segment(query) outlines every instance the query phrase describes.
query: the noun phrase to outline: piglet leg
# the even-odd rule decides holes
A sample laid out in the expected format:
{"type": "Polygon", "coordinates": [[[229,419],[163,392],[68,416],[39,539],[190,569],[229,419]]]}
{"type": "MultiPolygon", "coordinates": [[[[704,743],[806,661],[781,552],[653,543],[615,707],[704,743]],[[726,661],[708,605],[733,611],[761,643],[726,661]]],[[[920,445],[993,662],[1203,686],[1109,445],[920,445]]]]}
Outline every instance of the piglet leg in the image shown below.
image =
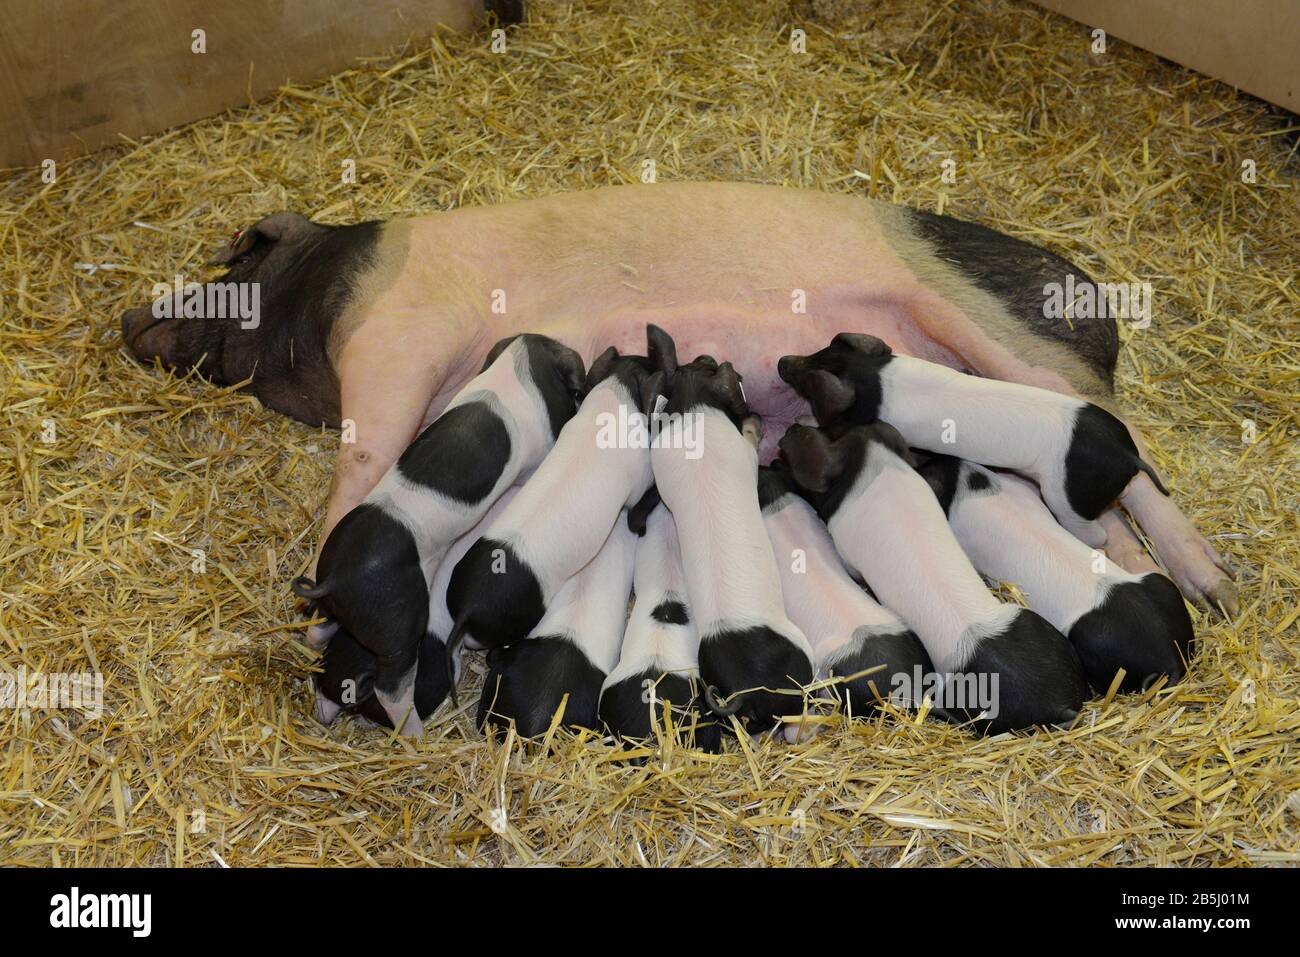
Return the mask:
{"type": "Polygon", "coordinates": [[[1150,572],[1163,572],[1147,551],[1118,507],[1111,507],[1101,514],[1098,519],[1106,534],[1105,552],[1109,559],[1129,573],[1138,575],[1150,572]]]}

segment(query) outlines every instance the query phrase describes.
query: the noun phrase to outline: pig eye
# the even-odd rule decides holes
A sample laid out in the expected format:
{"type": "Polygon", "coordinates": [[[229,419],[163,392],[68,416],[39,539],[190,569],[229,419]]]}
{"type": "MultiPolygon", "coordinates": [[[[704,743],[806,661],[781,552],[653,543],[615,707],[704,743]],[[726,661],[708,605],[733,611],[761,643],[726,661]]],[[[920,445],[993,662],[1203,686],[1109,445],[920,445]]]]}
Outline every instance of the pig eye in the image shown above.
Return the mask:
{"type": "Polygon", "coordinates": [[[247,254],[237,256],[232,265],[237,266],[246,264],[251,261],[251,256],[247,254]]]}

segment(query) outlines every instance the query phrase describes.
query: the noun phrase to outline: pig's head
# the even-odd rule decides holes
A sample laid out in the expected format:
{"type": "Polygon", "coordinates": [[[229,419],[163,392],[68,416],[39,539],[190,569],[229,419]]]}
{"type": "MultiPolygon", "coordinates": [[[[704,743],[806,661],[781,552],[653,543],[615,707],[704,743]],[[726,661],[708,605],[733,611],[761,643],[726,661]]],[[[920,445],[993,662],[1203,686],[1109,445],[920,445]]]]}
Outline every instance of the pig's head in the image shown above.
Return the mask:
{"type": "Polygon", "coordinates": [[[647,327],[650,354],[662,379],[662,391],[668,400],[663,411],[669,414],[680,414],[704,408],[713,408],[722,411],[756,448],[761,435],[761,418],[750,409],[745,398],[741,376],[729,362],[718,363],[712,356],[702,354],[686,364],[679,364],[672,341],[661,329],[653,325],[647,327]]]}
{"type": "Polygon", "coordinates": [[[588,391],[611,376],[616,376],[639,403],[639,411],[651,413],[658,398],[666,392],[667,382],[677,369],[676,346],[668,333],[651,323],[647,328],[647,352],[646,356],[622,355],[612,346],[594,360],[588,374],[586,383],[588,391]]]}
{"type": "Polygon", "coordinates": [[[824,426],[843,419],[864,423],[874,421],[881,401],[880,370],[892,359],[892,350],[883,340],[870,335],[851,333],[840,333],[834,337],[829,346],[808,356],[787,355],[778,361],[778,376],[808,400],[818,422],[824,426]]]}
{"type": "Polygon", "coordinates": [[[299,214],[281,211],[239,232],[207,265],[227,267],[221,278],[196,286],[190,285],[157,298],[152,304],[127,311],[122,318],[123,343],[142,361],[160,360],[164,365],[182,372],[192,368],[219,385],[251,380],[248,388],[269,407],[309,423],[337,425],[339,417],[339,386],[326,350],[333,323],[348,304],[357,277],[372,263],[381,224],[374,222],[335,227],[314,223],[299,214]]]}
{"type": "Polygon", "coordinates": [[[789,427],[779,442],[781,460],[785,462],[794,484],[827,521],[845,500],[864,471],[881,467],[881,456],[896,456],[909,466],[916,465],[905,442],[895,428],[883,422],[873,424],[816,428],[797,424],[789,427]]]}

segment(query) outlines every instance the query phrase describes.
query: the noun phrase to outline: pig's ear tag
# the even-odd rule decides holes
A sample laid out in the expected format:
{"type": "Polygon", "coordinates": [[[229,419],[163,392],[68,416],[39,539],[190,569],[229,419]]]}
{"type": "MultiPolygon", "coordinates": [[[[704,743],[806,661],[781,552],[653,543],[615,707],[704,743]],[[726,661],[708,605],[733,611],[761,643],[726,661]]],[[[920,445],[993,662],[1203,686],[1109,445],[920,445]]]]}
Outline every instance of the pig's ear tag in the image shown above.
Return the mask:
{"type": "Polygon", "coordinates": [[[236,229],[232,235],[231,240],[231,244],[232,246],[239,242],[240,239],[244,233],[244,229],[236,229]]]}
{"type": "Polygon", "coordinates": [[[743,385],[743,378],[738,377],[737,383],[743,402],[747,403],[747,397],[746,397],[743,385]]]}
{"type": "Polygon", "coordinates": [[[666,406],[668,401],[664,394],[660,393],[656,398],[652,414],[657,415],[661,413],[666,406]]]}

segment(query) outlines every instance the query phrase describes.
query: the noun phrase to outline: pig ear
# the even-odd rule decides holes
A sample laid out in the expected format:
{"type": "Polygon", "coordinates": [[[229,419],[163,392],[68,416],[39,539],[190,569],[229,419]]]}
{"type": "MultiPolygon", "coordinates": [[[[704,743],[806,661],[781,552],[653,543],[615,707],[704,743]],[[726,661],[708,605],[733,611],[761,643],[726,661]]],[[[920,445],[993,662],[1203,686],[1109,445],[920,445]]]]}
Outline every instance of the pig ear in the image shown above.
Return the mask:
{"type": "Polygon", "coordinates": [[[553,347],[557,369],[567,389],[580,401],[585,395],[587,390],[586,371],[581,356],[574,350],[554,342],[553,347]]]}
{"type": "Polygon", "coordinates": [[[876,438],[893,451],[911,467],[916,468],[917,464],[906,441],[895,427],[886,422],[879,420],[871,426],[876,438]]]}
{"type": "Polygon", "coordinates": [[[850,348],[869,356],[887,356],[892,355],[892,351],[888,344],[877,337],[865,334],[853,333],[839,333],[832,339],[832,345],[850,348]]]}
{"type": "Polygon", "coordinates": [[[676,372],[678,365],[678,360],[674,340],[661,328],[653,324],[648,324],[646,328],[647,334],[647,353],[653,367],[670,375],[676,372]]]}
{"type": "Polygon", "coordinates": [[[515,335],[500,340],[494,344],[487,355],[480,372],[484,371],[492,365],[501,355],[519,336],[515,335]]]}
{"type": "Polygon", "coordinates": [[[664,371],[657,371],[646,377],[642,381],[640,397],[643,411],[647,414],[654,413],[656,404],[660,396],[666,396],[668,378],[664,371]]]}
{"type": "Polygon", "coordinates": [[[612,373],[614,361],[620,356],[616,347],[610,346],[594,360],[587,374],[585,385],[585,390],[589,392],[612,373]]]}
{"type": "Polygon", "coordinates": [[[852,406],[856,396],[854,387],[826,370],[814,369],[808,372],[804,379],[803,390],[811,405],[814,415],[819,423],[824,425],[835,421],[852,406]]]}
{"type": "Polygon", "coordinates": [[[789,465],[790,473],[796,484],[802,488],[817,493],[825,492],[833,480],[840,475],[843,469],[838,450],[820,430],[804,426],[792,426],[781,439],[780,446],[782,456],[789,465]]]}
{"type": "Polygon", "coordinates": [[[315,225],[308,219],[300,214],[285,211],[264,218],[252,226],[235,234],[228,246],[206,263],[215,266],[231,264],[238,258],[254,249],[259,242],[275,243],[283,239],[291,239],[305,232],[315,225]]]}

